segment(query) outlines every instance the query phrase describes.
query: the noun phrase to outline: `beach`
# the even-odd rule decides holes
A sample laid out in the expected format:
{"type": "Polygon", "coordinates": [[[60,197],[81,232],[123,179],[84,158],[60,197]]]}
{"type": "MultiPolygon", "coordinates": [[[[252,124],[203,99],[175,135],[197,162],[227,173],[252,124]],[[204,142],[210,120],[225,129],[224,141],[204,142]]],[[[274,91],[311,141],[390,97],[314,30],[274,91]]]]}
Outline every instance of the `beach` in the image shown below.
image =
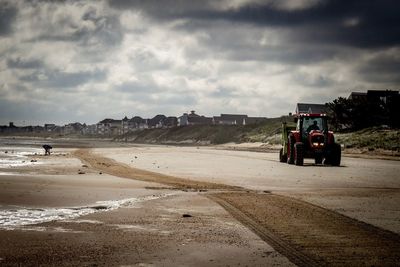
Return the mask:
{"type": "Polygon", "coordinates": [[[393,246],[400,244],[400,186],[398,161],[343,157],[341,167],[315,166],[311,161],[300,167],[279,163],[277,153],[226,150],[220,147],[189,147],[146,145],[100,141],[2,139],[0,150],[0,213],[0,265],[123,266],[304,266],[325,263],[336,265],[345,260],[365,264],[389,265],[399,259],[399,250],[393,246]],[[54,148],[50,156],[44,156],[43,143],[50,143],[54,148]],[[330,256],[340,248],[343,252],[343,258],[330,256]],[[315,249],[316,244],[326,246],[324,250],[315,249]],[[357,252],[346,248],[359,246],[357,252]],[[289,215],[296,213],[293,222],[289,215]],[[323,245],[318,240],[326,240],[323,245]]]}

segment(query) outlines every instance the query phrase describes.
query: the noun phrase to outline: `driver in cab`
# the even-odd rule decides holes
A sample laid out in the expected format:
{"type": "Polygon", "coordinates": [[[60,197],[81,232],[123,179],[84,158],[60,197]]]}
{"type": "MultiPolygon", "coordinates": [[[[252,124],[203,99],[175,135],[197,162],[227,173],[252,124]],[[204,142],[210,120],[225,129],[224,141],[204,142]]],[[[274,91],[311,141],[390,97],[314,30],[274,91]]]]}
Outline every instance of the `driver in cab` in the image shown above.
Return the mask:
{"type": "Polygon", "coordinates": [[[309,133],[313,130],[320,130],[317,124],[317,120],[316,122],[314,119],[313,124],[310,125],[307,129],[307,133],[309,133]]]}

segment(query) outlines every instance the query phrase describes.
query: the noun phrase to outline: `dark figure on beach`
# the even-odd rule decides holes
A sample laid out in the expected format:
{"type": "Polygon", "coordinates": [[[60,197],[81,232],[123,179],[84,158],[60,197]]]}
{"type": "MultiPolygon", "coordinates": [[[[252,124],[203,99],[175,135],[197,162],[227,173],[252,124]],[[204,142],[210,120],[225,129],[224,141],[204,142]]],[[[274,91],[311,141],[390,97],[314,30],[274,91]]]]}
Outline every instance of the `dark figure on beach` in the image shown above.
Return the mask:
{"type": "Polygon", "coordinates": [[[43,146],[43,147],[45,151],[45,155],[50,155],[51,151],[50,151],[52,148],[52,146],[46,144],[44,145],[43,146]]]}

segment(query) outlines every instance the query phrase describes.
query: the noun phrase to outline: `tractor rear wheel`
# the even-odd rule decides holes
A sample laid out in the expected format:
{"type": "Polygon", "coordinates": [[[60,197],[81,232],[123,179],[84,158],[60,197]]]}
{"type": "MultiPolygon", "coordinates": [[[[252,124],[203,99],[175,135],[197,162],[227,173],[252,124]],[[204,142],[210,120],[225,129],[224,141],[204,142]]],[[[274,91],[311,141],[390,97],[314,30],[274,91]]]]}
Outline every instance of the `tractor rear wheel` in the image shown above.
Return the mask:
{"type": "Polygon", "coordinates": [[[288,149],[287,159],[287,163],[290,164],[294,164],[294,145],[295,141],[293,136],[289,136],[288,139],[288,146],[287,151],[288,149]]]}
{"type": "Polygon", "coordinates": [[[334,143],[332,147],[331,155],[330,164],[334,166],[340,166],[341,160],[341,148],[340,144],[336,143],[334,143]]]}
{"type": "Polygon", "coordinates": [[[295,165],[300,166],[302,166],[304,162],[304,148],[303,143],[299,142],[297,142],[294,146],[294,161],[295,165]]]}
{"type": "Polygon", "coordinates": [[[280,162],[287,162],[287,156],[285,153],[284,155],[283,148],[281,148],[279,154],[279,158],[280,162]]]}

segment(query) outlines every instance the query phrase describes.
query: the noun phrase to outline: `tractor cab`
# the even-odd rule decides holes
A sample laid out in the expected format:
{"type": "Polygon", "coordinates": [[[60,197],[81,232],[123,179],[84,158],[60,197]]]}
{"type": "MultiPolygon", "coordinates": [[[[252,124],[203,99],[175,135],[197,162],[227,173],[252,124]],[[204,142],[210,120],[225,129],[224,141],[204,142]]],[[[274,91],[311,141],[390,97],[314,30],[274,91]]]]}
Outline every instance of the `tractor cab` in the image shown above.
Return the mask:
{"type": "Polygon", "coordinates": [[[309,134],[313,131],[321,133],[326,133],[328,130],[327,122],[327,118],[325,114],[299,114],[299,116],[297,120],[297,123],[296,130],[302,133],[302,136],[305,140],[309,134]]]}
{"type": "Polygon", "coordinates": [[[285,124],[283,125],[282,136],[282,144],[283,146],[280,152],[280,162],[286,162],[290,164],[303,165],[303,158],[315,158],[315,164],[321,164],[325,158],[325,163],[337,166],[340,165],[341,152],[340,145],[335,142],[333,132],[328,130],[327,114],[321,113],[314,114],[312,113],[300,113],[295,115],[296,129],[289,127],[285,124]]]}
{"type": "Polygon", "coordinates": [[[302,142],[304,146],[304,150],[310,152],[315,155],[309,155],[313,157],[315,156],[319,158],[323,158],[322,157],[323,150],[326,145],[328,137],[328,133],[327,118],[326,114],[317,114],[301,113],[297,115],[297,121],[296,132],[298,133],[299,139],[298,141],[302,142]]]}
{"type": "Polygon", "coordinates": [[[296,131],[300,133],[301,141],[307,146],[312,147],[316,147],[323,146],[325,140],[326,140],[328,133],[328,129],[327,118],[326,114],[298,114],[297,119],[296,131]]]}

